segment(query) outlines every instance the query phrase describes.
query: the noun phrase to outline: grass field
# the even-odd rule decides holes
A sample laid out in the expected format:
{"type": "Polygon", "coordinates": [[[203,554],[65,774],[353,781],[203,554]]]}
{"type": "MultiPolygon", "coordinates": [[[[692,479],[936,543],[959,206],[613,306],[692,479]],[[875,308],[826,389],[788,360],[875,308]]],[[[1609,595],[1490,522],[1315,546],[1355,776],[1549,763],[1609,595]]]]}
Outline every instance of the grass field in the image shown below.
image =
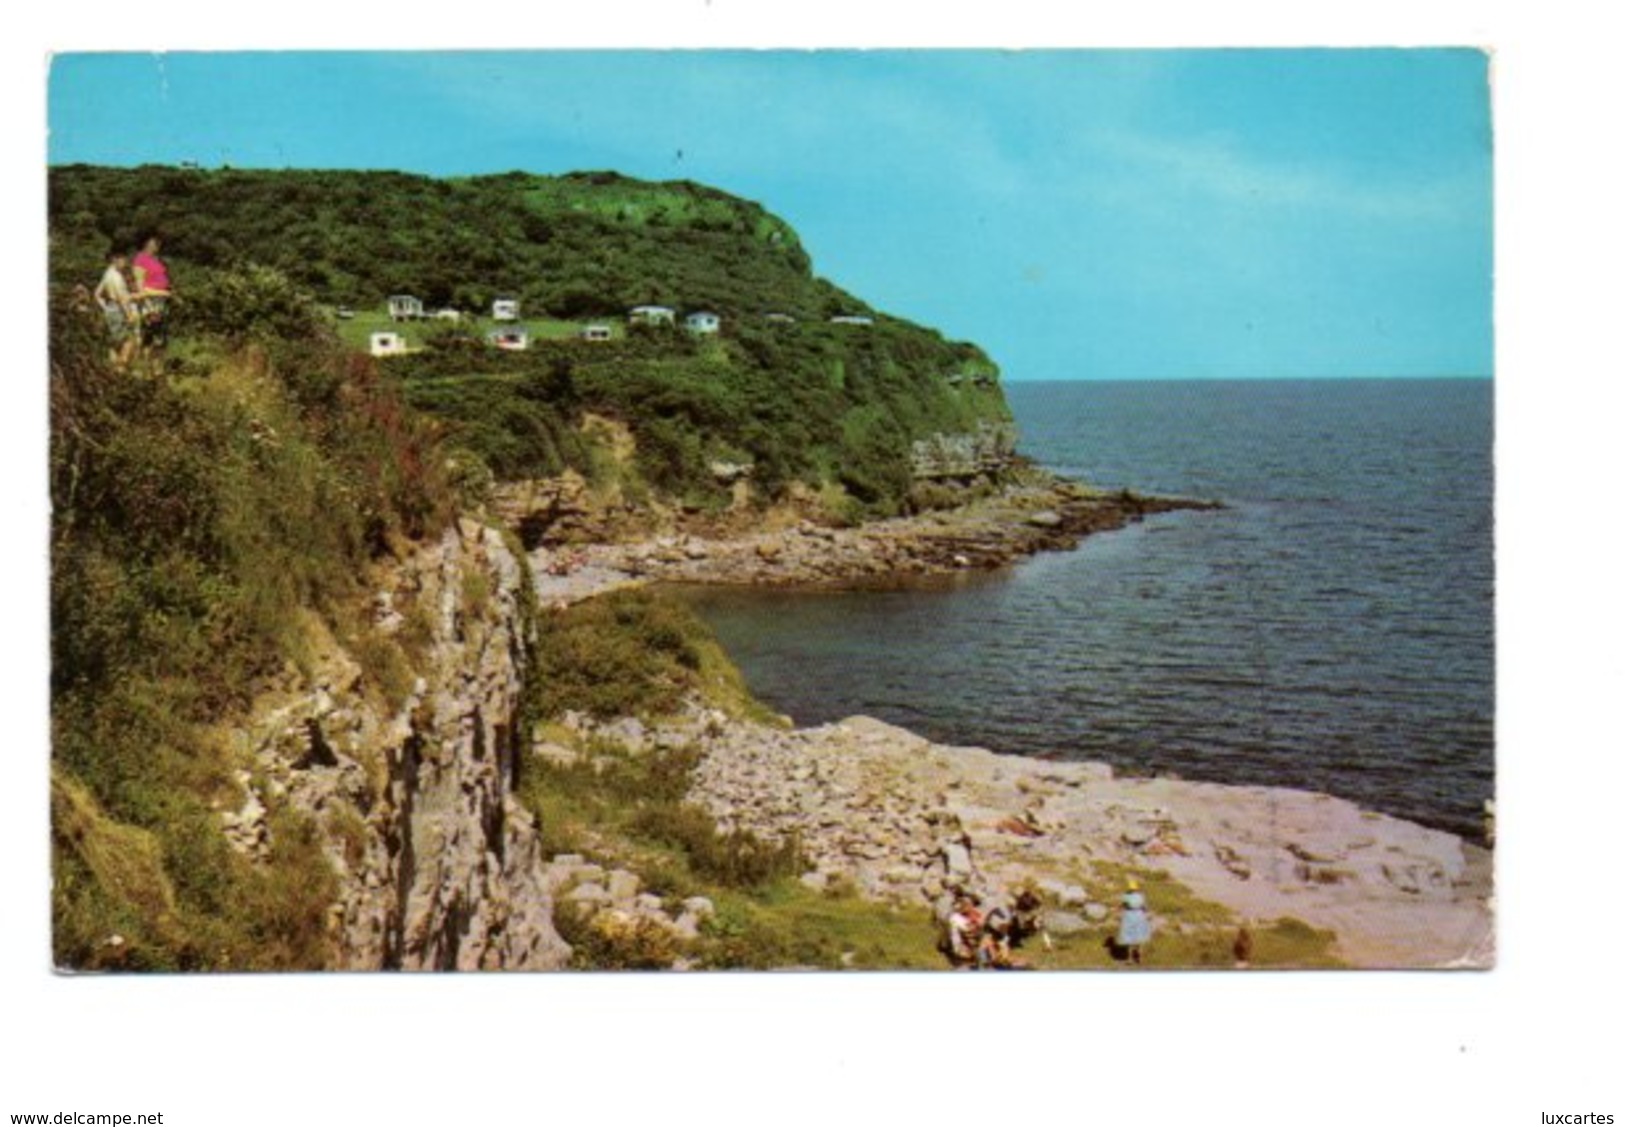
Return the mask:
{"type": "MultiPolygon", "coordinates": [[[[426,348],[428,339],[451,323],[431,318],[399,322],[392,320],[386,310],[373,310],[357,310],[352,318],[335,320],[340,339],[348,346],[363,351],[368,350],[371,333],[383,331],[393,331],[401,334],[410,349],[426,348]]],[[[487,317],[465,317],[460,325],[482,336],[496,328],[518,327],[526,331],[532,340],[560,340],[576,338],[587,323],[608,325],[613,339],[623,338],[627,329],[624,323],[616,320],[574,321],[535,317],[525,318],[517,322],[499,322],[487,317]]]]}

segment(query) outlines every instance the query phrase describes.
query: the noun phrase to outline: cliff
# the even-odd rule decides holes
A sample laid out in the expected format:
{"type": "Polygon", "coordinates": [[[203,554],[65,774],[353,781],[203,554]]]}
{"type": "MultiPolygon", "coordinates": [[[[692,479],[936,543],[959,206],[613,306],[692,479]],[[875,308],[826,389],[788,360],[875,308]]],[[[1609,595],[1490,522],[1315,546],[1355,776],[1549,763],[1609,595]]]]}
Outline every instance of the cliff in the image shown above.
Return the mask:
{"type": "Polygon", "coordinates": [[[533,624],[523,564],[496,531],[462,518],[431,427],[411,414],[373,365],[309,338],[261,348],[189,341],[194,370],[155,380],[112,369],[90,316],[68,302],[52,307],[52,497],[53,941],[57,964],[70,969],[239,969],[527,967],[556,966],[568,953],[551,926],[551,897],[542,879],[537,826],[515,797],[533,624]]]}
{"type": "Polygon", "coordinates": [[[980,419],[971,430],[948,433],[940,432],[913,441],[910,452],[910,469],[916,479],[973,478],[979,475],[995,475],[1006,469],[1014,460],[1016,449],[1016,430],[1012,424],[980,419]]]}
{"type": "Polygon", "coordinates": [[[412,647],[420,653],[408,695],[397,703],[384,703],[369,687],[361,665],[329,636],[323,639],[310,675],[260,700],[238,733],[244,804],[221,815],[232,846],[251,858],[264,856],[270,844],[265,813],[270,802],[285,801],[320,824],[325,854],[339,880],[328,920],[333,967],[343,969],[544,969],[561,965],[569,951],[554,929],[537,824],[515,795],[522,751],[527,634],[523,569],[496,530],[462,519],[390,572],[375,594],[376,626],[387,636],[416,627],[424,632],[412,647]]]}
{"type": "Polygon", "coordinates": [[[169,175],[173,170],[63,170],[52,172],[53,277],[68,283],[80,254],[155,177],[189,299],[177,305],[177,343],[160,378],[134,379],[109,365],[99,317],[63,284],[52,307],[53,913],[58,964],[75,969],[536,969],[570,966],[934,966],[927,902],[966,878],[1045,889],[1055,910],[1059,966],[1099,965],[1090,943],[1115,880],[1143,873],[1184,939],[1161,945],[1174,961],[1208,962],[1238,920],[1269,927],[1261,961],[1286,966],[1488,959],[1482,859],[1459,844],[1312,797],[1117,780],[1098,767],[1055,767],[935,746],[865,720],[805,733],[776,727],[699,624],[644,594],[570,603],[643,580],[834,584],[989,568],[1190,502],[1101,494],[1020,469],[995,367],[976,348],[866,308],[814,276],[792,230],[754,205],[693,185],[647,185],[610,177],[449,182],[342,174],[169,175]],[[726,328],[713,339],[639,327],[602,343],[559,338],[517,357],[451,337],[417,356],[378,364],[346,347],[323,300],[410,288],[401,271],[490,226],[520,264],[556,260],[575,288],[531,294],[563,313],[595,314],[664,295],[635,289],[640,275],[720,308],[726,328]],[[215,240],[220,216],[253,200],[250,221],[315,207],[291,276],[215,240]],[[338,260],[380,214],[392,251],[345,280],[338,260]],[[537,585],[508,537],[466,513],[505,519],[537,551],[537,585]],[[1369,943],[1370,920],[1390,921],[1410,946],[1369,943]],[[374,187],[402,207],[362,207],[374,187]],[[1234,828],[1269,816],[1267,834],[1234,828]]]}

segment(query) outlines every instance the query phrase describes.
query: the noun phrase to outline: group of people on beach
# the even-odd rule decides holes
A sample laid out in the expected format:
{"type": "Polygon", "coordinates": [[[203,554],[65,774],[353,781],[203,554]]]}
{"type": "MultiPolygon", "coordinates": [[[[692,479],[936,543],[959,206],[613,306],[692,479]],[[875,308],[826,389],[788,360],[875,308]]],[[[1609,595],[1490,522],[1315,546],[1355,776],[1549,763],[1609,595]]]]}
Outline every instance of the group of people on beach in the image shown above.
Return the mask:
{"type": "MultiPolygon", "coordinates": [[[[1027,969],[1028,964],[1013,952],[1036,935],[1048,950],[1054,946],[1044,926],[1042,899],[1031,889],[1022,890],[1009,905],[994,897],[984,904],[983,899],[965,888],[950,888],[938,902],[939,948],[954,967],[966,969],[1027,969]]],[[[1111,945],[1114,955],[1133,965],[1142,965],[1144,945],[1149,941],[1152,929],[1148,904],[1138,881],[1130,878],[1121,901],[1119,927],[1111,945]]]]}
{"type": "Polygon", "coordinates": [[[133,256],[120,248],[111,249],[106,256],[106,267],[92,295],[102,313],[111,345],[110,360],[118,369],[127,369],[139,355],[158,355],[167,344],[169,305],[172,297],[167,267],[159,257],[161,237],[153,233],[145,237],[133,256]]]}
{"type": "Polygon", "coordinates": [[[948,891],[938,906],[939,947],[955,967],[971,969],[1027,969],[1027,964],[1013,952],[1035,936],[1041,937],[1047,948],[1052,944],[1043,928],[1042,901],[1033,890],[1022,890],[1009,905],[995,898],[985,904],[982,898],[967,889],[956,888],[948,891]]]}

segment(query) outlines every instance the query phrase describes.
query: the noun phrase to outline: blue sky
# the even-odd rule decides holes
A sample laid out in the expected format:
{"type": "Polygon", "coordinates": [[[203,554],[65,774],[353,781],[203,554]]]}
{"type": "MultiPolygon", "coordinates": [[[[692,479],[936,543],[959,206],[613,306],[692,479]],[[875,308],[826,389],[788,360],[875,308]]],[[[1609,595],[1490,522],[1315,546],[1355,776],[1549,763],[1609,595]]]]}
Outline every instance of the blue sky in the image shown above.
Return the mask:
{"type": "Polygon", "coordinates": [[[50,74],[48,160],[116,164],[194,160],[206,166],[395,168],[438,175],[610,168],[644,178],[692,178],[761,202],[800,230],[817,271],[881,307],[984,345],[1012,379],[1487,375],[1491,374],[1491,147],[1487,58],[1476,50],[466,52],[71,54],[56,57],[50,74]]]}

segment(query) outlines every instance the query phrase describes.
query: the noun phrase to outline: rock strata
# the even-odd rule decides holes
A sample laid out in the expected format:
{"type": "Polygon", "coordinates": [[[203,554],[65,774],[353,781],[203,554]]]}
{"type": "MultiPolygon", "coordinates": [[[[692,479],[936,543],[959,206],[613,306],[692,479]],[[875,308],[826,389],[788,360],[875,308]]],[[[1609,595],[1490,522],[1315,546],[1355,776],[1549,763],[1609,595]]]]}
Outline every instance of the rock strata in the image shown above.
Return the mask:
{"type": "Polygon", "coordinates": [[[406,686],[387,685],[332,638],[317,638],[313,673],[299,676],[284,692],[262,699],[241,735],[246,799],[239,809],[221,814],[229,842],[249,856],[262,856],[270,835],[266,808],[283,802],[315,820],[341,888],[330,918],[331,966],[343,969],[457,969],[546,968],[564,965],[570,952],[552,925],[552,903],[534,819],[514,796],[524,655],[520,564],[496,531],[464,519],[387,576],[376,601],[375,629],[388,636],[406,630],[408,606],[421,636],[406,644],[416,651],[415,676],[406,686]]]}
{"type": "Polygon", "coordinates": [[[532,556],[544,601],[569,602],[629,583],[653,581],[777,586],[862,586],[999,568],[1041,551],[1070,549],[1089,534],[1121,528],[1156,513],[1220,507],[1215,502],[1146,497],[1127,492],[1101,493],[1068,482],[1050,481],[1040,484],[1008,487],[992,497],[954,509],[869,523],[855,528],[836,528],[804,519],[783,528],[767,528],[736,535],[709,536],[699,531],[671,531],[649,538],[589,545],[568,551],[542,548],[532,556]]]}

